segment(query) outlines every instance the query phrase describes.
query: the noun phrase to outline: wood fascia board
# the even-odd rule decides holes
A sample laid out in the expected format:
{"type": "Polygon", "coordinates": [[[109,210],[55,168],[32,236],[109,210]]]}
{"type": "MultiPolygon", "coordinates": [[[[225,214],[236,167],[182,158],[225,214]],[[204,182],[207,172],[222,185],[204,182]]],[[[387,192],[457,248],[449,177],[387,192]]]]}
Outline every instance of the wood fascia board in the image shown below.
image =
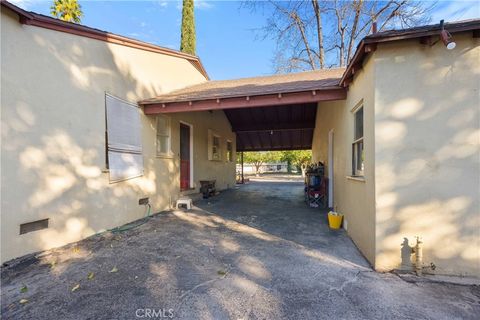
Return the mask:
{"type": "Polygon", "coordinates": [[[228,98],[220,99],[217,103],[217,99],[210,99],[198,101],[162,103],[139,104],[143,105],[145,114],[173,113],[178,112],[188,112],[227,109],[247,108],[271,106],[282,105],[306,103],[313,103],[321,101],[343,100],[346,99],[346,91],[343,87],[337,89],[321,90],[317,90],[316,95],[312,95],[311,90],[301,92],[285,93],[279,98],[278,94],[274,94],[254,96],[250,96],[249,100],[245,100],[245,96],[241,97],[228,98]]]}

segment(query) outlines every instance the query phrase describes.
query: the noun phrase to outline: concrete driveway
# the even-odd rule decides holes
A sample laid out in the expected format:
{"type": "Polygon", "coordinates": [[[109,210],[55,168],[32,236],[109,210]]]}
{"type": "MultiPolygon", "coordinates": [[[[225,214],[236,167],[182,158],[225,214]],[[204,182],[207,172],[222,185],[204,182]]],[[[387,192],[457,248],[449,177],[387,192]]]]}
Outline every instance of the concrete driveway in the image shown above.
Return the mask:
{"type": "Polygon", "coordinates": [[[323,210],[308,207],[303,203],[302,184],[294,181],[277,180],[253,182],[213,198],[196,202],[196,208],[190,212],[176,211],[156,215],[140,227],[119,233],[104,233],[75,244],[45,253],[39,257],[30,256],[2,268],[2,319],[139,319],[169,317],[184,319],[449,319],[477,319],[480,312],[480,287],[426,282],[407,282],[393,274],[380,274],[373,271],[344,232],[329,230],[323,210]]]}

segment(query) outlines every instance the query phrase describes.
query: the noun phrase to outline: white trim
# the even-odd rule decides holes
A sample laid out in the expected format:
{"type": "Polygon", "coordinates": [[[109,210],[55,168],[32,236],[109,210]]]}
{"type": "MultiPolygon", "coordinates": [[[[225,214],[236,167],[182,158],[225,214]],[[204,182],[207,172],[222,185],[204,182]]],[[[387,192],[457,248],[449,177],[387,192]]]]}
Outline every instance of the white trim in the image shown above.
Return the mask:
{"type": "Polygon", "coordinates": [[[350,111],[352,113],[356,113],[360,107],[362,107],[364,103],[364,99],[362,99],[364,98],[360,99],[350,111]]]}
{"type": "Polygon", "coordinates": [[[211,129],[208,129],[207,142],[207,147],[208,151],[207,152],[209,161],[215,161],[220,162],[224,161],[224,154],[222,154],[224,151],[223,144],[224,146],[224,141],[222,141],[222,136],[215,131],[211,129]],[[219,139],[218,140],[218,158],[214,158],[213,155],[213,145],[214,137],[219,139]]]}
{"type": "MultiPolygon", "coordinates": [[[[353,131],[352,154],[352,175],[356,177],[364,175],[364,168],[361,170],[357,169],[358,163],[358,157],[363,155],[357,155],[357,145],[361,143],[363,146],[363,154],[365,146],[364,137],[364,127],[365,129],[364,120],[364,109],[365,111],[363,100],[362,98],[352,110],[353,120],[353,131]],[[358,138],[355,137],[357,130],[357,116],[360,109],[363,113],[362,118],[362,136],[358,138]]],[[[365,167],[365,158],[362,163],[365,167]]]]}
{"type": "Polygon", "coordinates": [[[347,179],[350,180],[362,182],[365,182],[365,180],[364,176],[346,176],[347,179]]]}
{"type": "Polygon", "coordinates": [[[333,182],[334,174],[334,154],[333,156],[334,148],[334,131],[335,130],[331,129],[328,134],[328,188],[328,206],[329,208],[333,208],[334,198],[334,190],[333,186],[334,180],[333,182]]]}
{"type": "Polygon", "coordinates": [[[114,95],[109,93],[106,91],[104,91],[106,96],[108,96],[115,99],[119,100],[134,107],[138,109],[140,109],[139,105],[130,101],[126,100],[114,95]]]}
{"type": "Polygon", "coordinates": [[[171,117],[162,114],[158,114],[155,118],[155,129],[156,133],[155,140],[155,146],[156,148],[155,153],[157,158],[171,159],[174,157],[174,153],[172,151],[172,124],[171,117]],[[165,153],[159,153],[158,150],[158,120],[160,117],[164,118],[166,121],[167,125],[168,137],[168,141],[167,152],[165,153]]]}
{"type": "Polygon", "coordinates": [[[193,144],[193,125],[189,123],[183,121],[179,121],[179,123],[188,126],[190,129],[190,154],[190,179],[189,186],[190,188],[194,188],[194,159],[193,154],[194,156],[193,149],[194,149],[193,144]]]}
{"type": "Polygon", "coordinates": [[[233,162],[233,143],[230,139],[226,139],[225,149],[226,153],[226,157],[225,162],[229,162],[227,163],[233,162]],[[231,159],[229,158],[228,153],[228,144],[229,142],[231,146],[230,155],[231,159]]]}

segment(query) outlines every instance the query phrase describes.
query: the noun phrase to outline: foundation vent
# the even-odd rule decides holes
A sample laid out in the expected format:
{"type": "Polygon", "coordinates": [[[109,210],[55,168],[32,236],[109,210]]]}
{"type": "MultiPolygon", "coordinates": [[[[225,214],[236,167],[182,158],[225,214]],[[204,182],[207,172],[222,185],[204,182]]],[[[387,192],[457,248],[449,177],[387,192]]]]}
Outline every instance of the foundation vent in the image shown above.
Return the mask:
{"type": "Polygon", "coordinates": [[[26,223],[20,225],[20,235],[48,228],[48,223],[49,219],[44,219],[40,220],[26,223]]]}
{"type": "Polygon", "coordinates": [[[149,203],[149,198],[147,197],[145,198],[143,198],[139,199],[139,205],[148,205],[149,203]]]}

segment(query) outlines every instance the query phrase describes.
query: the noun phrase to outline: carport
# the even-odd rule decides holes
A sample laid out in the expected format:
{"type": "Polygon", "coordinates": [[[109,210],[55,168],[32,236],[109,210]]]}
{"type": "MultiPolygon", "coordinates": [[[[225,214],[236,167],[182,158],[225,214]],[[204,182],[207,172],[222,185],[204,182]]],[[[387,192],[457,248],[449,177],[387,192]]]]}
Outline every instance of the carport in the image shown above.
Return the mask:
{"type": "Polygon", "coordinates": [[[311,149],[312,144],[312,137],[315,126],[317,103],[322,101],[341,100],[346,99],[346,89],[339,84],[345,68],[331,69],[291,74],[218,81],[209,81],[138,102],[144,107],[145,114],[150,115],[165,113],[172,113],[214,110],[223,110],[237,136],[236,152],[251,151],[286,150],[311,149]]]}
{"type": "Polygon", "coordinates": [[[217,81],[208,81],[197,85],[191,86],[139,102],[147,115],[218,110],[223,110],[231,126],[232,131],[236,133],[236,151],[241,152],[242,176],[243,182],[243,152],[250,151],[298,150],[311,149],[316,120],[317,106],[319,102],[346,99],[346,89],[339,84],[345,68],[331,69],[290,74],[217,81]]]}

